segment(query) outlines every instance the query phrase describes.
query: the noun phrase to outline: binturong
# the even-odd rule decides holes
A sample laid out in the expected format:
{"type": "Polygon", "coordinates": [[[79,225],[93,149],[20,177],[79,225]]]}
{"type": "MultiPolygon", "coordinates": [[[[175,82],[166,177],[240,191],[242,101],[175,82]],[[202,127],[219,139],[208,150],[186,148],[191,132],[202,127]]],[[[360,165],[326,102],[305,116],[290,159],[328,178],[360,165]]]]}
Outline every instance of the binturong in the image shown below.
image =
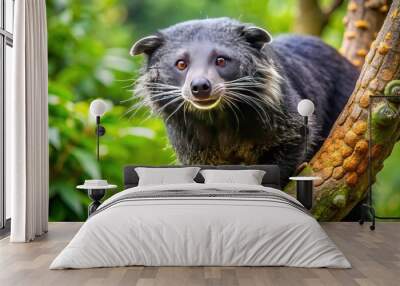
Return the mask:
{"type": "Polygon", "coordinates": [[[343,108],[354,88],[358,73],[357,69],[334,49],[317,38],[308,36],[280,36],[273,40],[270,34],[262,28],[227,18],[218,18],[183,22],[157,32],[136,42],[131,49],[131,55],[145,54],[147,59],[135,88],[135,95],[141,97],[142,104],[149,105],[164,121],[170,141],[180,162],[184,164],[277,164],[281,167],[282,185],[292,175],[298,165],[310,159],[328,135],[334,122],[343,108]],[[303,120],[297,111],[297,103],[303,99],[310,99],[315,105],[315,113],[309,120],[309,153],[304,155],[303,120]]]}

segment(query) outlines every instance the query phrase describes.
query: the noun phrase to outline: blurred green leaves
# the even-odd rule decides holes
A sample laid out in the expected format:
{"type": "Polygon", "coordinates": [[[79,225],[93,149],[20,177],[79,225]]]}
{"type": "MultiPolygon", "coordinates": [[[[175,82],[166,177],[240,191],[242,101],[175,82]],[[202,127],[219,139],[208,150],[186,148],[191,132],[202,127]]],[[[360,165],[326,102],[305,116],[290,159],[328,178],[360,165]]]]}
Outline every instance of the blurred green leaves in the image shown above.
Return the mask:
{"type": "Polygon", "coordinates": [[[399,174],[400,170],[400,143],[397,143],[390,156],[384,163],[384,167],[382,171],[378,174],[376,182],[373,187],[373,197],[374,205],[376,208],[376,215],[378,216],[387,217],[400,216],[400,178],[399,174]]]}
{"type": "Polygon", "coordinates": [[[126,112],[136,100],[120,103],[132,97],[132,86],[140,65],[140,58],[132,59],[129,55],[129,49],[132,41],[131,26],[124,23],[125,15],[123,7],[118,1],[111,0],[81,1],[68,0],[60,1],[47,1],[48,24],[49,76],[49,125],[50,163],[50,221],[79,221],[85,219],[87,206],[90,202],[84,191],[76,190],[76,186],[83,183],[85,179],[103,178],[122,187],[122,169],[125,164],[168,164],[176,161],[171,148],[166,147],[168,143],[162,122],[156,118],[152,118],[142,123],[149,113],[144,110],[136,113],[131,120],[126,112]],[[102,124],[106,129],[106,134],[100,140],[101,161],[99,165],[96,159],[95,119],[89,115],[89,103],[96,98],[102,98],[108,101],[110,109],[102,119],[102,124]]]}
{"type": "Polygon", "coordinates": [[[96,160],[93,156],[91,152],[85,150],[80,148],[75,148],[71,151],[71,155],[75,157],[80,165],[82,166],[84,172],[88,174],[91,178],[96,178],[100,179],[101,178],[99,165],[96,160]]]}

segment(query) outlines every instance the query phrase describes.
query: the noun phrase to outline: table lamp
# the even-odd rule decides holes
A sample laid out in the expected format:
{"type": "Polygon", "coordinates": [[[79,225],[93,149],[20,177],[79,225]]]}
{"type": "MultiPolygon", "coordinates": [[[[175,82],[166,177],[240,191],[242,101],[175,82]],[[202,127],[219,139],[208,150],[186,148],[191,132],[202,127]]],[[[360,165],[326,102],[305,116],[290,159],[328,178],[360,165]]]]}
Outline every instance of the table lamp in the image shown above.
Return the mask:
{"type": "Polygon", "coordinates": [[[299,102],[297,108],[298,112],[302,117],[303,115],[304,123],[304,133],[305,145],[304,154],[305,158],[307,157],[308,149],[308,137],[309,133],[308,124],[308,117],[312,115],[315,109],[314,105],[312,101],[308,99],[304,99],[299,102]]]}
{"type": "Polygon", "coordinates": [[[100,136],[104,135],[106,131],[104,127],[100,124],[100,120],[101,116],[105,113],[107,107],[105,102],[100,99],[96,99],[91,102],[90,107],[90,112],[96,119],[96,128],[97,148],[97,159],[99,162],[99,144],[100,136]]]}

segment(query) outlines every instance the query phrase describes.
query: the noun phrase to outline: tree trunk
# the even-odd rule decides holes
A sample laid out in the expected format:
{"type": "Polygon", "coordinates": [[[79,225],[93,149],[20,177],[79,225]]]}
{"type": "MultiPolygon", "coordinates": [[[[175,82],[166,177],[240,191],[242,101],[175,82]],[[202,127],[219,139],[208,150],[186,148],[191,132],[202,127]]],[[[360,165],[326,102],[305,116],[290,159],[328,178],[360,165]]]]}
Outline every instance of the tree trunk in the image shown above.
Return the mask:
{"type": "Polygon", "coordinates": [[[329,22],[331,16],[336,9],[340,7],[344,0],[333,0],[331,4],[327,9],[323,9],[320,5],[320,0],[298,0],[298,5],[295,23],[294,30],[297,33],[304,34],[308,34],[316,36],[321,36],[322,32],[325,27],[329,22]]]}
{"type": "MultiPolygon", "coordinates": [[[[400,76],[400,0],[394,0],[383,25],[367,56],[355,89],[343,111],[340,115],[320,150],[315,155],[309,164],[301,173],[305,175],[311,174],[321,177],[321,180],[315,182],[314,205],[312,212],[319,220],[340,220],[345,217],[354,206],[364,198],[368,189],[368,124],[368,109],[370,102],[370,96],[382,94],[387,84],[400,76]]],[[[393,99],[384,103],[380,103],[372,106],[372,161],[371,168],[373,181],[378,172],[382,169],[384,160],[389,156],[400,134],[400,116],[394,116],[399,114],[400,102],[393,99]]],[[[385,95],[400,95],[400,80],[392,83],[385,91],[385,95]]],[[[289,193],[293,192],[292,185],[288,185],[287,189],[289,193]]]]}
{"type": "Polygon", "coordinates": [[[294,29],[296,33],[304,34],[308,34],[317,36],[321,35],[323,28],[324,17],[321,9],[319,5],[318,0],[298,0],[298,6],[296,18],[295,25],[294,29]]]}
{"type": "Polygon", "coordinates": [[[344,17],[345,31],[342,46],[340,49],[341,53],[357,67],[361,68],[365,61],[365,57],[370,49],[371,44],[375,39],[386,17],[390,4],[388,0],[350,0],[348,4],[346,17],[344,17]]]}

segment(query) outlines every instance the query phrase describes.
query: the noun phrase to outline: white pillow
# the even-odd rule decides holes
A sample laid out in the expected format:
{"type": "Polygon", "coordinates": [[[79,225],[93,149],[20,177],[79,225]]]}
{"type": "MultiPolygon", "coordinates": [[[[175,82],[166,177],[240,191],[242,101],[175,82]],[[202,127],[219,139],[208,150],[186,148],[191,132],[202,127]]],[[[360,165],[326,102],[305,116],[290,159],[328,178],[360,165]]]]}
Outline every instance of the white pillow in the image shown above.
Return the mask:
{"type": "Polygon", "coordinates": [[[191,183],[195,183],[194,179],[198,173],[200,169],[199,167],[195,167],[169,168],[154,168],[138,167],[134,169],[137,173],[139,178],[138,186],[154,185],[177,184],[191,183]]]}
{"type": "Polygon", "coordinates": [[[261,185],[264,176],[266,172],[261,170],[223,170],[208,169],[200,171],[200,172],[204,178],[206,184],[213,183],[225,183],[244,184],[257,185],[261,185]]]}

